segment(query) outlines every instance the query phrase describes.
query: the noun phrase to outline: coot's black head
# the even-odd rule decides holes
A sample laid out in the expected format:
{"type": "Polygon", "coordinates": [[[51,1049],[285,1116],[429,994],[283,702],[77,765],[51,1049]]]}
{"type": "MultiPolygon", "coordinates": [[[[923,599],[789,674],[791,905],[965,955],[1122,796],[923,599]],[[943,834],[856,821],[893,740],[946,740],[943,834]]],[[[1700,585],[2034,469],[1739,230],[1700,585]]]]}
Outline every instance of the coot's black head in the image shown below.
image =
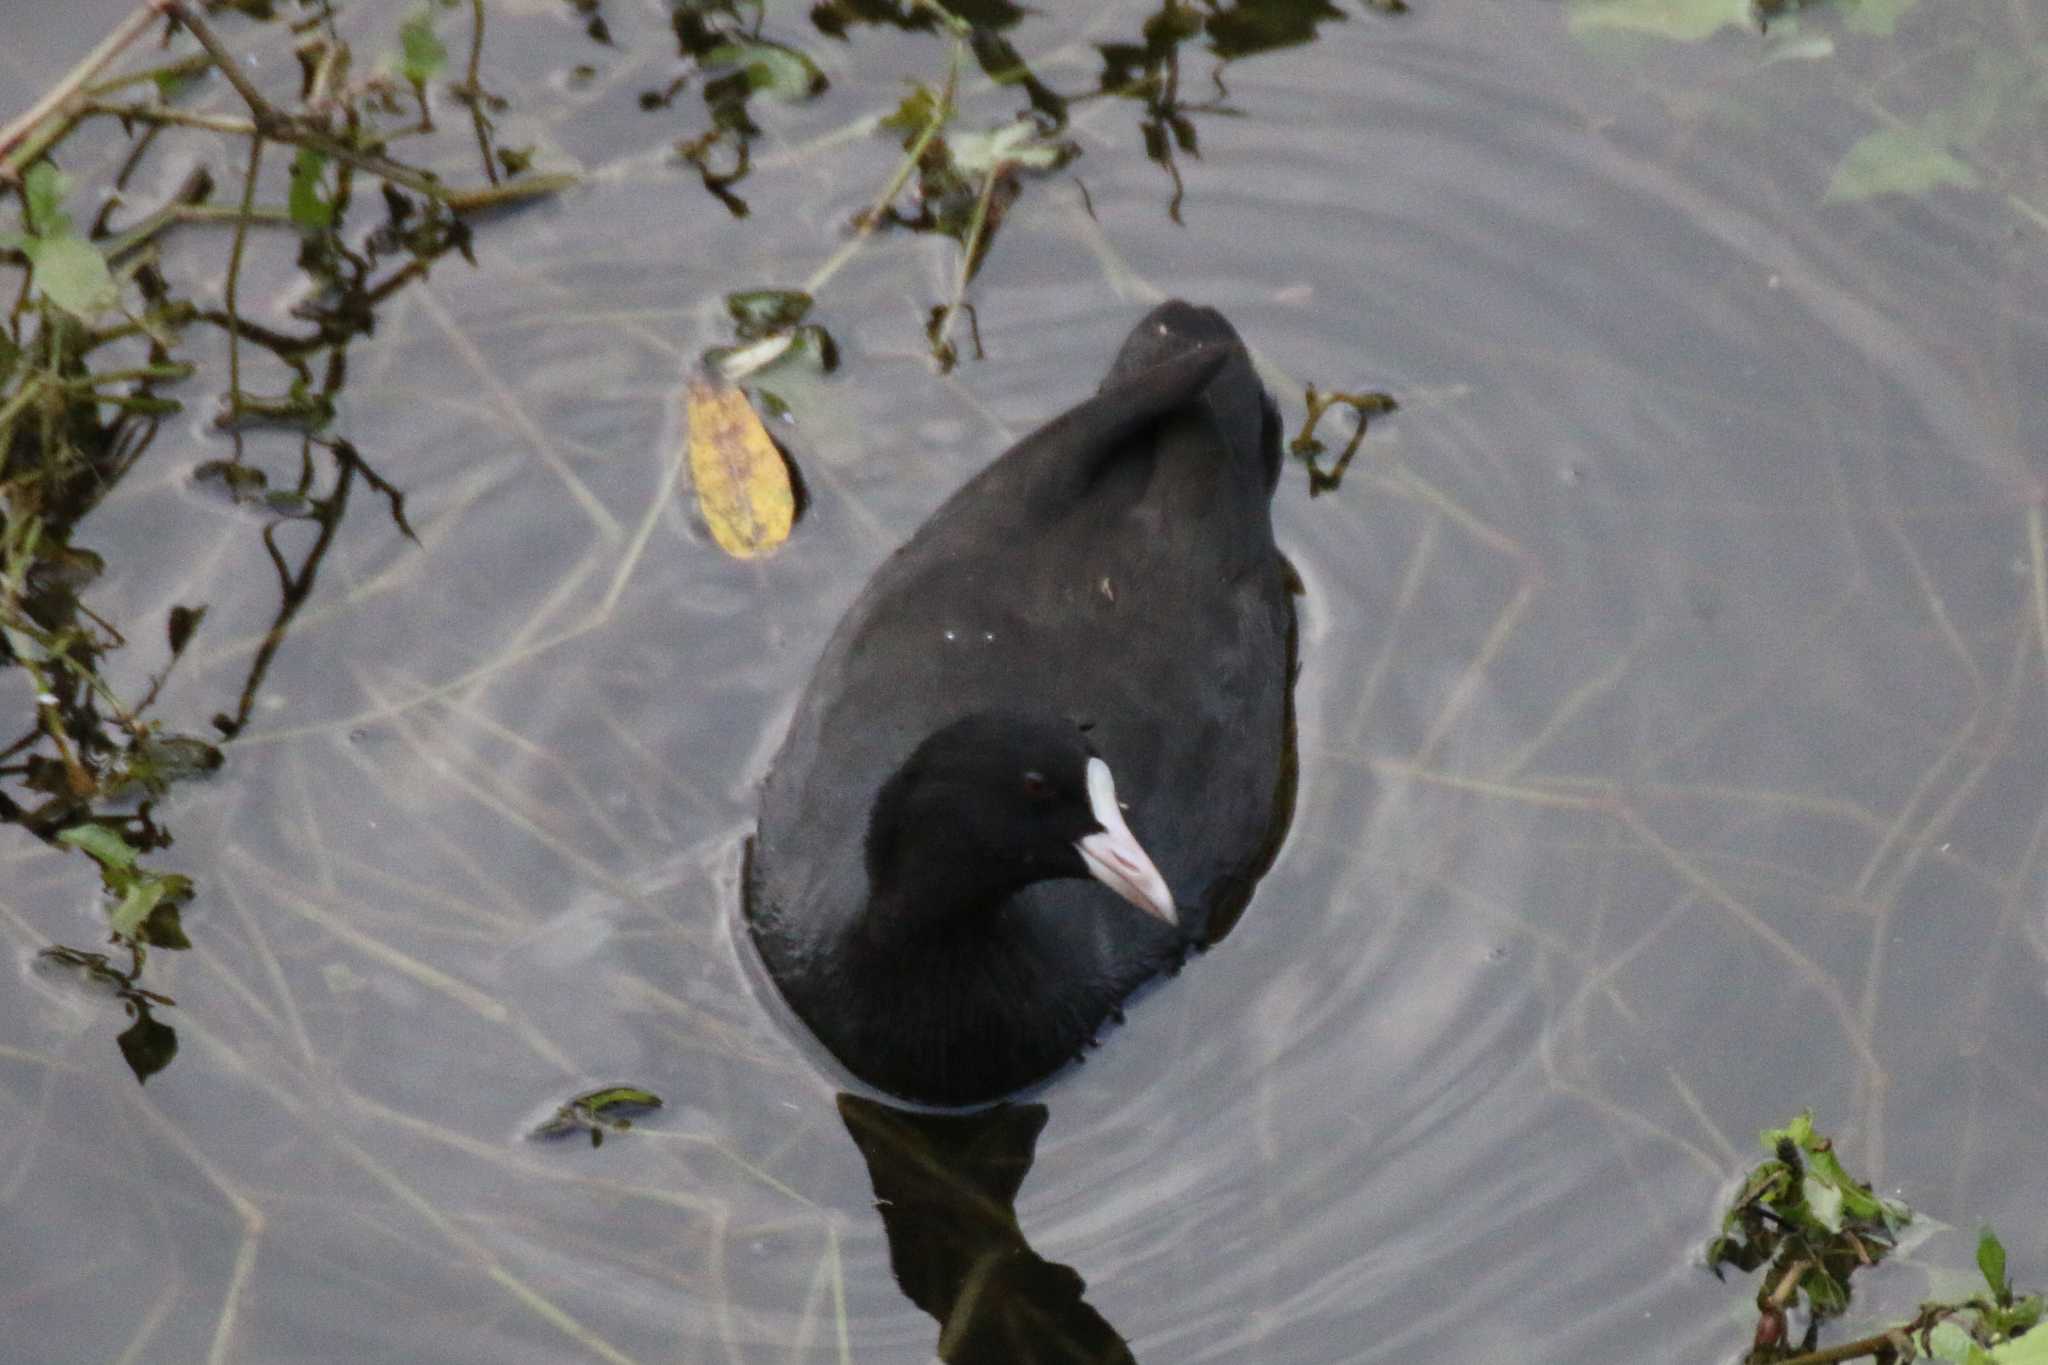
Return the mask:
{"type": "Polygon", "coordinates": [[[1243,350],[1243,342],[1233,327],[1218,310],[1176,299],[1158,305],[1136,324],[1123,343],[1104,382],[1105,389],[1198,347],[1218,347],[1243,350]]]}
{"type": "Polygon", "coordinates": [[[1117,800],[1112,773],[1075,724],[1059,717],[991,710],[956,720],[928,736],[883,786],[871,814],[865,856],[875,901],[908,919],[928,924],[970,921],[1033,881],[1094,876],[1140,909],[1175,924],[1173,898],[1163,878],[1129,829],[1117,800]]]}

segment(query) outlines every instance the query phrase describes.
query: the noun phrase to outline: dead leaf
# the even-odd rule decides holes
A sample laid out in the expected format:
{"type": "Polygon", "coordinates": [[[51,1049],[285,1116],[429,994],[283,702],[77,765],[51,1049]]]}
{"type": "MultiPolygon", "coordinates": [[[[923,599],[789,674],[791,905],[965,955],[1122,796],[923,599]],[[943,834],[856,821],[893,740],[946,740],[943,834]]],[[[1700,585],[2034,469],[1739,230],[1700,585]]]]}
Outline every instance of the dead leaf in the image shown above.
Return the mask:
{"type": "Polygon", "coordinates": [[[687,391],[688,459],[700,510],[718,546],[737,558],[752,558],[773,549],[788,537],[794,520],[795,502],[789,470],[744,392],[733,384],[699,372],[690,378],[687,391]]]}

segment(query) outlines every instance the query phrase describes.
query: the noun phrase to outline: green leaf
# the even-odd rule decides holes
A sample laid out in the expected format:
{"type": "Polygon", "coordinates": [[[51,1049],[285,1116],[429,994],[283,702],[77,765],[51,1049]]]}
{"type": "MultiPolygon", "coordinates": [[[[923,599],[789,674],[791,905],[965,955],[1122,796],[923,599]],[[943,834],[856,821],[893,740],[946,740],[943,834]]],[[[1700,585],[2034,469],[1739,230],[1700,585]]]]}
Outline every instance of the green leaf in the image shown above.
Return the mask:
{"type": "Polygon", "coordinates": [[[1848,8],[1845,25],[1848,30],[1878,36],[1889,36],[1894,32],[1898,19],[1915,5],[1916,0],[1857,0],[1848,8]]]}
{"type": "Polygon", "coordinates": [[[49,649],[35,636],[10,625],[0,624],[0,640],[4,642],[17,660],[39,664],[47,661],[51,656],[49,649]]]}
{"type": "Polygon", "coordinates": [[[291,166],[288,208],[292,221],[301,228],[311,231],[321,231],[333,226],[334,208],[323,196],[323,175],[328,159],[326,154],[311,148],[301,148],[291,166]]]}
{"type": "Polygon", "coordinates": [[[772,288],[759,288],[729,293],[724,300],[741,341],[753,341],[794,326],[806,316],[814,304],[813,296],[800,290],[772,288]]]}
{"type": "Polygon", "coordinates": [[[143,923],[163,900],[168,890],[165,878],[146,874],[134,881],[127,893],[110,916],[110,930],[122,939],[133,939],[143,923]]]}
{"type": "Polygon", "coordinates": [[[68,235],[34,238],[23,246],[30,258],[34,283],[47,300],[84,321],[91,321],[118,303],[118,292],[103,255],[93,245],[77,237],[68,235]]]}
{"type": "Polygon", "coordinates": [[[27,225],[31,233],[40,236],[59,236],[70,233],[71,223],[62,206],[70,187],[69,178],[61,174],[49,161],[40,161],[27,172],[24,185],[27,202],[27,225]]]}
{"type": "Polygon", "coordinates": [[[1928,1344],[1933,1359],[1948,1362],[1952,1365],[1966,1365],[1973,1353],[1981,1350],[1967,1332],[1950,1320],[1943,1320],[1932,1328],[1928,1336],[1928,1344]]]}
{"type": "Polygon", "coordinates": [[[921,83],[913,83],[912,89],[893,112],[880,120],[880,128],[903,134],[906,146],[940,113],[939,99],[931,88],[921,83]]]}
{"type": "Polygon", "coordinates": [[[139,854],[117,831],[103,825],[88,823],[63,830],[57,836],[58,842],[80,848],[106,868],[124,870],[134,868],[139,854]]]}
{"type": "Polygon", "coordinates": [[[1807,1270],[1800,1283],[1805,1291],[1813,1312],[1822,1318],[1838,1316],[1846,1310],[1849,1299],[1847,1286],[1822,1269],[1815,1268],[1807,1270]]]}
{"type": "Polygon", "coordinates": [[[1939,139],[1920,129],[1887,129],[1870,133],[1853,145],[1838,166],[1823,197],[1825,202],[1854,201],[1890,193],[1919,195],[1944,184],[1973,189],[1979,181],[1975,171],[1948,151],[1939,139]]]}
{"type": "Polygon", "coordinates": [[[740,40],[721,44],[703,55],[702,64],[708,67],[736,67],[744,72],[750,90],[764,92],[784,101],[801,101],[822,93],[828,83],[822,72],[808,56],[797,50],[763,40],[740,40]]]}
{"type": "Polygon", "coordinates": [[[1812,1217],[1830,1233],[1838,1233],[1842,1230],[1844,1197],[1842,1191],[1831,1182],[1809,1174],[1803,1183],[1802,1194],[1812,1217]]]}
{"type": "Polygon", "coordinates": [[[621,1085],[590,1092],[574,1100],[594,1116],[604,1116],[609,1111],[625,1108],[640,1110],[663,1108],[663,1100],[652,1091],[628,1085],[621,1085]]]}
{"type": "Polygon", "coordinates": [[[173,69],[157,71],[151,78],[157,90],[161,101],[168,104],[173,102],[195,83],[190,73],[173,69]]]}
{"type": "Polygon", "coordinates": [[[1727,27],[1752,28],[1752,0],[1571,0],[1567,12],[1568,28],[1575,38],[1610,32],[1642,33],[1677,41],[1700,41],[1727,27]]]}
{"type": "Polygon", "coordinates": [[[1992,1228],[1987,1225],[1982,1229],[1976,1252],[1976,1262],[1993,1296],[2002,1303],[2009,1297],[2010,1289],[2006,1279],[2007,1265],[2006,1252],[1992,1228]]]}
{"type": "Polygon", "coordinates": [[[424,85],[443,70],[447,61],[447,49],[434,29],[431,10],[422,8],[404,22],[400,30],[401,56],[400,71],[406,80],[416,86],[424,85]]]}
{"type": "Polygon", "coordinates": [[[2035,1330],[2014,1341],[1995,1348],[1988,1353],[1988,1360],[1994,1365],[2048,1365],[2048,1332],[2035,1330]]]}
{"type": "Polygon", "coordinates": [[[1810,1111],[1803,1111],[1783,1128],[1760,1131],[1759,1140],[1765,1150],[1775,1153],[1780,1143],[1789,1140],[1803,1151],[1810,1150],[1813,1144],[1812,1117],[1810,1111]]]}

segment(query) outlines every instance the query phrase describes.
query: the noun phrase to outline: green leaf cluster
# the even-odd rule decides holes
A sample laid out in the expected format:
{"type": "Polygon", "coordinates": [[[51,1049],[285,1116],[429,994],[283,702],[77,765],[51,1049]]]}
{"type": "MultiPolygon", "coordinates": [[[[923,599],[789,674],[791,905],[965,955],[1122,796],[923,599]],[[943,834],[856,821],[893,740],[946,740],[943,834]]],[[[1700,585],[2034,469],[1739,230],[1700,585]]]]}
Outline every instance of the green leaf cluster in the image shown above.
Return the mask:
{"type": "Polygon", "coordinates": [[[1811,1113],[1802,1113],[1784,1127],[1763,1132],[1759,1139],[1773,1155],[1751,1171],[1723,1219],[1721,1232],[1706,1248],[1707,1265],[1719,1275],[1725,1265],[1748,1271],[1770,1264],[1758,1296],[1760,1310],[1781,1315],[1789,1297],[1801,1294],[1816,1321],[1840,1315],[1850,1303],[1850,1277],[1858,1270],[1876,1265],[1895,1247],[1898,1232],[1912,1217],[1905,1204],[1881,1198],[1848,1174],[1834,1153],[1831,1140],[1814,1132],[1811,1113]],[[1785,1283],[1789,1276],[1795,1284],[1789,1293],[1785,1283]]]}
{"type": "Polygon", "coordinates": [[[192,881],[184,875],[152,872],[139,866],[139,852],[116,830],[107,824],[85,823],[58,833],[58,841],[81,849],[99,865],[103,885],[116,902],[110,914],[110,931],[123,941],[171,949],[190,947],[179,920],[179,909],[193,894],[192,881]]]}

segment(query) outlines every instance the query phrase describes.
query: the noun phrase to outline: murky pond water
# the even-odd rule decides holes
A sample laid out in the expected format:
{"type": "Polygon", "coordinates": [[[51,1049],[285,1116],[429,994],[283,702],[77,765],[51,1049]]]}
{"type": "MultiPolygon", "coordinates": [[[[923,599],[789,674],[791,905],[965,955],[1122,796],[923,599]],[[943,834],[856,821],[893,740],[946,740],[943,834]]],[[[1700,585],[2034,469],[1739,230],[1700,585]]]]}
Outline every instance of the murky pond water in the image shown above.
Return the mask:
{"type": "MultiPolygon", "coordinates": [[[[1073,165],[1019,184],[952,333],[961,362],[937,373],[924,330],[960,270],[953,239],[881,231],[815,290],[841,369],[778,381],[807,510],[780,552],[743,563],[713,545],[674,463],[682,367],[730,337],[728,291],[815,282],[902,156],[871,121],[948,68],[944,37],[858,22],[829,38],[801,6],[769,4],[760,33],[809,54],[830,86],[813,99],[756,99],[741,218],[673,151],[711,118],[663,5],[606,3],[604,45],[567,3],[492,4],[483,69],[506,96],[497,140],[588,178],[569,193],[477,220],[472,250],[390,297],[353,354],[334,427],[404,497],[410,540],[364,484],[333,532],[214,497],[192,475],[229,448],[210,422],[227,349],[206,336],[179,415],[72,536],[109,562],[85,600],[135,642],[106,665],[117,692],[145,691],[174,604],[208,611],[152,714],[192,734],[252,699],[221,772],[158,803],[177,842],[152,858],[197,880],[186,949],[149,958],[179,1053],[140,1087],[114,1045],[122,1011],[34,954],[105,938],[95,868],[12,827],[0,841],[0,926],[20,965],[0,1000],[0,1357],[29,1361],[927,1360],[945,1302],[949,1358],[1205,1360],[1723,1361],[1740,1354],[1754,1309],[1698,1265],[1724,1181],[1757,1157],[1753,1134],[1810,1105],[1854,1168],[1948,1227],[1920,1257],[1963,1268],[1979,1221],[1996,1220],[2023,1284],[2048,1279],[2048,984],[2048,208],[2038,6],[1857,4],[1696,39],[1630,30],[1625,7],[1238,5],[1161,58],[1181,114],[1125,97],[1072,103],[1073,165]],[[1086,1063],[980,1129],[927,1132],[957,1164],[903,1162],[905,1121],[853,1103],[759,984],[736,924],[737,878],[758,784],[810,662],[869,572],[944,496],[1021,433],[1089,391],[1138,312],[1168,294],[1218,305],[1253,345],[1295,430],[1305,383],[1397,396],[1334,491],[1289,468],[1274,515],[1304,583],[1298,808],[1289,840],[1235,933],[1136,1006],[1086,1063]],[[652,1088],[667,1105],[599,1148],[524,1136],[568,1097],[610,1081],[652,1088]],[[317,579],[273,650],[273,623],[316,547],[317,579]]],[[[1051,91],[1095,91],[1109,44],[1141,44],[1153,9],[1124,3],[986,13],[1051,91]]],[[[0,108],[19,111],[129,10],[103,0],[12,24],[0,108]]],[[[241,144],[172,133],[129,188],[160,196],[202,161],[236,195],[241,144]]],[[[291,330],[292,252],[253,233],[239,295],[250,319],[291,330]]],[[[226,231],[194,224],[167,251],[202,304],[224,290],[226,231]]],[[[1027,101],[966,66],[962,126],[996,127],[1027,101]]],[[[262,79],[293,68],[288,34],[218,17],[262,79]]],[[[1858,1285],[1871,1323],[1931,1291],[1903,1267],[1858,1285]]],[[[405,6],[346,7],[363,59],[392,46],[405,6]]],[[[82,199],[109,181],[123,145],[110,136],[65,157],[82,199]]],[[[253,433],[246,454],[286,488],[299,476],[296,437],[253,433]]],[[[445,136],[424,156],[452,181],[476,179],[475,148],[445,136]]],[[[29,683],[0,672],[10,737],[34,715],[29,683]]],[[[224,84],[181,107],[238,114],[224,84]]],[[[460,65],[467,9],[439,20],[460,65]]]]}

